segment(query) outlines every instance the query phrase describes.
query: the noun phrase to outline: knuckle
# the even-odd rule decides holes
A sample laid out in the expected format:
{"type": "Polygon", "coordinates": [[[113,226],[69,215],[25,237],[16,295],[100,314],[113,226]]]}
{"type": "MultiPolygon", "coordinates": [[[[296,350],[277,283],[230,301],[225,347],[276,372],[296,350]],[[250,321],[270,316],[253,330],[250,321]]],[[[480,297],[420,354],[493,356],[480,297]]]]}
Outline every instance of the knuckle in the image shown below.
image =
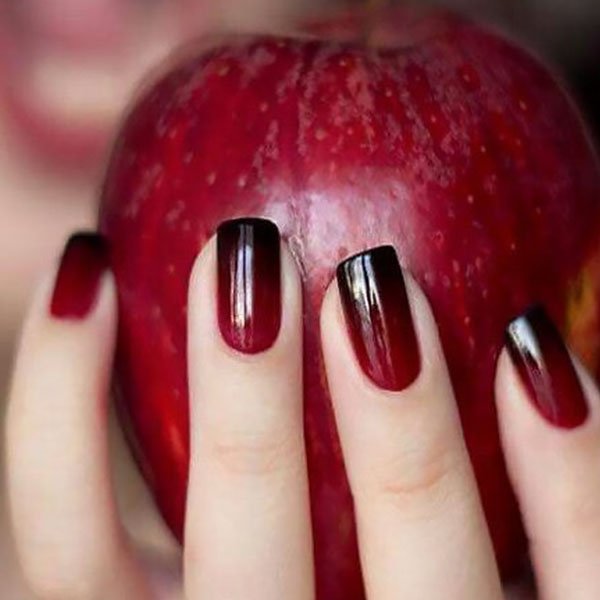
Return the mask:
{"type": "Polygon", "coordinates": [[[22,563],[26,584],[35,597],[40,600],[99,600],[103,595],[103,574],[107,573],[105,566],[92,559],[92,553],[80,552],[67,553],[51,549],[42,556],[34,554],[27,557],[22,563]]]}
{"type": "Polygon", "coordinates": [[[435,444],[427,447],[405,449],[389,460],[373,473],[374,480],[370,485],[372,492],[382,500],[391,503],[402,510],[405,515],[426,515],[442,509],[453,497],[456,487],[455,482],[461,478],[461,474],[465,469],[465,461],[455,449],[451,449],[442,444],[435,444]]]}
{"type": "Polygon", "coordinates": [[[30,569],[25,574],[26,584],[36,599],[41,600],[96,600],[98,594],[95,584],[88,578],[84,575],[78,575],[71,573],[58,572],[52,573],[46,568],[41,569],[30,569]]]}
{"type": "Polygon", "coordinates": [[[564,538],[568,537],[572,540],[581,548],[587,547],[596,548],[600,546],[600,510],[594,494],[586,495],[576,493],[573,497],[568,497],[561,502],[559,500],[557,507],[559,527],[563,532],[564,538]]]}
{"type": "Polygon", "coordinates": [[[225,472],[235,475],[267,476],[283,471],[291,470],[297,464],[300,453],[297,442],[297,437],[293,432],[285,431],[255,431],[242,430],[238,431],[225,431],[213,432],[210,443],[211,453],[215,461],[225,472]]]}

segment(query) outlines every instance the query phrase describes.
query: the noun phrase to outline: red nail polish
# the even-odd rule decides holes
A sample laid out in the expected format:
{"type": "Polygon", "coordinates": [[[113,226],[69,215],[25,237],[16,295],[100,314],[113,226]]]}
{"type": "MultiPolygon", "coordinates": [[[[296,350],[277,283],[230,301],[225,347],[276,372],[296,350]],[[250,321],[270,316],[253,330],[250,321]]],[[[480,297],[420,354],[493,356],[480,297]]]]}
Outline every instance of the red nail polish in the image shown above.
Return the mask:
{"type": "Polygon", "coordinates": [[[50,312],[53,317],[63,319],[82,319],[88,315],[96,301],[99,287],[102,276],[109,267],[109,261],[107,245],[100,235],[89,233],[80,233],[72,236],[66,245],[57,275],[50,307],[50,312]]]}
{"type": "Polygon", "coordinates": [[[260,219],[248,218],[225,222],[217,230],[218,281],[218,319],[222,336],[229,345],[240,352],[252,354],[266,350],[273,345],[279,332],[281,320],[281,290],[280,237],[277,227],[271,221],[260,219]]]}
{"type": "Polygon", "coordinates": [[[529,397],[541,415],[552,424],[560,428],[571,429],[583,424],[588,416],[589,408],[570,356],[560,334],[543,309],[538,306],[529,310],[510,324],[507,329],[507,347],[511,358],[528,392],[529,397]]]}
{"type": "Polygon", "coordinates": [[[387,390],[400,391],[414,382],[420,372],[420,356],[403,275],[395,250],[390,246],[382,246],[349,258],[338,267],[337,278],[341,301],[349,333],[360,365],[376,385],[387,390]]]}

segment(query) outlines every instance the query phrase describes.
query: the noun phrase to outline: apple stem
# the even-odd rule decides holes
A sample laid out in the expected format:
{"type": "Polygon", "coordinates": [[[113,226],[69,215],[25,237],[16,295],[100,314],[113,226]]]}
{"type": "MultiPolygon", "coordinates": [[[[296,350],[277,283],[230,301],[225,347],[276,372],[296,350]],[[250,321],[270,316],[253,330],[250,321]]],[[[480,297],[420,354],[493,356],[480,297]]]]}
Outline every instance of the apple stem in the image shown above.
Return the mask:
{"type": "Polygon", "coordinates": [[[368,10],[372,12],[376,12],[380,10],[388,4],[389,4],[389,0],[367,0],[367,6],[368,10]]]}

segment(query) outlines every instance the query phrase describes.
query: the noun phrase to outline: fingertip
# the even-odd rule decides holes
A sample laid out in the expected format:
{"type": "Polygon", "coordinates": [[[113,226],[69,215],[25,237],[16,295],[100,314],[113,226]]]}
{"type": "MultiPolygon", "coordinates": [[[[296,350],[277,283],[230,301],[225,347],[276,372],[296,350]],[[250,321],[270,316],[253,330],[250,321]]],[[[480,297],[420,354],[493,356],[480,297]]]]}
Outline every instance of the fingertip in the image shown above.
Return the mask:
{"type": "Polygon", "coordinates": [[[212,329],[213,321],[209,320],[204,324],[202,317],[205,313],[214,314],[216,310],[215,302],[216,272],[216,256],[217,250],[216,237],[212,236],[200,251],[193,263],[188,284],[188,297],[187,314],[189,325],[190,337],[188,344],[195,343],[195,337],[202,335],[202,331],[207,328],[212,329]]]}
{"type": "Polygon", "coordinates": [[[117,284],[114,275],[111,271],[106,271],[103,275],[100,282],[98,296],[97,300],[90,314],[90,318],[95,319],[99,319],[106,321],[107,319],[116,324],[116,317],[118,309],[118,301],[117,284]]]}
{"type": "Polygon", "coordinates": [[[188,288],[188,317],[193,318],[201,312],[199,309],[204,303],[214,301],[214,292],[210,293],[216,282],[216,236],[212,236],[200,251],[194,261],[190,274],[188,288]]]}
{"type": "Polygon", "coordinates": [[[446,361],[439,336],[438,326],[430,303],[424,291],[415,278],[408,271],[403,271],[412,314],[419,343],[422,376],[426,377],[433,375],[438,379],[440,370],[446,373],[446,361]]]}
{"type": "Polygon", "coordinates": [[[498,410],[501,410],[504,404],[504,398],[508,399],[516,394],[521,392],[514,368],[506,347],[502,347],[497,359],[495,381],[494,379],[495,399],[498,410]]]}
{"type": "Polygon", "coordinates": [[[442,386],[447,386],[449,380],[444,353],[439,335],[437,323],[427,296],[415,278],[407,270],[402,270],[410,314],[406,318],[411,320],[416,334],[416,347],[411,349],[411,340],[404,338],[399,340],[407,349],[407,353],[416,353],[416,372],[411,381],[400,390],[384,390],[372,381],[363,370],[352,342],[347,320],[342,303],[337,276],[332,280],[326,290],[321,309],[320,324],[323,347],[329,362],[328,368],[335,369],[337,364],[344,363],[344,367],[339,367],[356,379],[362,388],[381,394],[394,396],[405,393],[409,387],[413,391],[421,390],[425,393],[429,390],[438,389],[442,386]]]}
{"type": "MultiPolygon", "coordinates": [[[[188,317],[190,333],[189,344],[197,345],[201,342],[205,344],[209,342],[227,355],[237,355],[251,361],[254,353],[248,353],[232,347],[227,341],[219,324],[218,307],[218,267],[217,234],[214,234],[199,253],[191,269],[188,293],[188,317]]],[[[271,346],[262,350],[278,352],[291,343],[297,345],[302,329],[302,282],[299,267],[285,240],[280,239],[281,280],[281,318],[279,328],[271,346]]]]}
{"type": "Polygon", "coordinates": [[[298,324],[298,319],[302,318],[302,278],[299,266],[287,243],[282,239],[280,245],[282,269],[282,296],[283,304],[282,329],[287,326],[286,319],[286,313],[289,313],[288,321],[295,326],[298,324]]]}
{"type": "Polygon", "coordinates": [[[342,311],[336,279],[334,278],[329,284],[326,289],[321,306],[320,317],[320,326],[322,343],[329,345],[331,337],[336,337],[339,343],[345,344],[344,323],[344,317],[342,311]]]}
{"type": "Polygon", "coordinates": [[[578,377],[588,404],[589,414],[588,419],[588,423],[600,428],[600,391],[597,383],[590,371],[576,355],[571,354],[571,359],[578,377]]]}

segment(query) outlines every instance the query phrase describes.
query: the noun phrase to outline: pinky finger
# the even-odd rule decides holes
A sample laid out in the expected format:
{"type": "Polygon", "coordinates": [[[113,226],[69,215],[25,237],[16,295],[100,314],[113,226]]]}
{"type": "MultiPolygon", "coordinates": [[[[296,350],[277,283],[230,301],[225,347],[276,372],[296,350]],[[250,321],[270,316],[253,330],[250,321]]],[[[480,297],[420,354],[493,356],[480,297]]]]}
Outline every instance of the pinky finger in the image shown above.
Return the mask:
{"type": "Polygon", "coordinates": [[[117,516],[109,472],[107,440],[107,402],[116,325],[116,305],[113,279],[108,270],[107,252],[101,239],[95,235],[81,234],[70,239],[52,290],[45,284],[35,298],[23,332],[9,400],[6,439],[8,486],[12,522],[20,560],[26,579],[36,596],[43,599],[111,598],[128,600],[149,597],[144,578],[129,548],[117,516]]]}
{"type": "Polygon", "coordinates": [[[546,600],[561,599],[586,600],[600,597],[600,398],[596,386],[584,370],[572,359],[557,330],[541,308],[535,308],[511,323],[507,332],[507,348],[500,357],[496,383],[496,395],[502,440],[508,468],[521,508],[530,543],[530,550],[540,596],[546,600]]]}

